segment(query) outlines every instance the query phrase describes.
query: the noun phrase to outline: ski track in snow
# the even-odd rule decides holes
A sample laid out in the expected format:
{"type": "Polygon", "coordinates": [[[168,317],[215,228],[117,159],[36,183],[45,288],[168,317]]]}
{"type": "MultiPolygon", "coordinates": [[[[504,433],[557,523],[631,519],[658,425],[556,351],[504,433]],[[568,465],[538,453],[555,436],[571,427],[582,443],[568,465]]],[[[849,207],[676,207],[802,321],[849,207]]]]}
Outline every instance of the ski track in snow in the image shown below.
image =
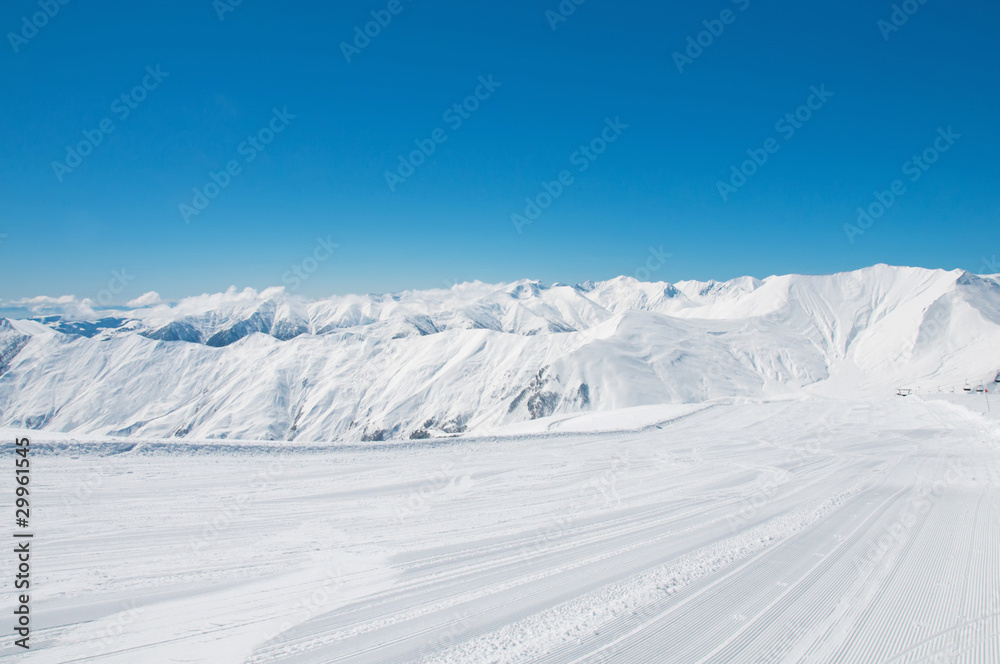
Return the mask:
{"type": "MultiPolygon", "coordinates": [[[[659,424],[602,415],[605,432],[569,431],[333,448],[300,445],[169,442],[132,445],[38,434],[33,439],[33,648],[25,653],[7,641],[0,648],[0,662],[401,663],[539,664],[773,662],[1000,662],[1000,432],[995,422],[946,402],[912,397],[869,401],[798,400],[714,405],[659,424]]],[[[12,493],[4,492],[0,504],[8,511],[12,493]]]]}

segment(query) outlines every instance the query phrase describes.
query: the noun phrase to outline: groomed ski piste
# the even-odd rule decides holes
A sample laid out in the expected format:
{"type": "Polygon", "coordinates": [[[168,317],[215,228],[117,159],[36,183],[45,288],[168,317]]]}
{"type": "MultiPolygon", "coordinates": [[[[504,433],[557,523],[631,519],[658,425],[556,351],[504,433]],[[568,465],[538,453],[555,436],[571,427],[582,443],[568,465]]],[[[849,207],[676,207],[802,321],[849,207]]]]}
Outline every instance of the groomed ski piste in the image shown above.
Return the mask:
{"type": "MultiPolygon", "coordinates": [[[[487,434],[412,441],[327,444],[101,438],[32,431],[35,539],[32,649],[24,652],[5,639],[0,660],[36,664],[61,662],[351,663],[842,662],[1000,662],[1000,427],[963,394],[858,400],[805,396],[751,402],[727,400],[548,418],[487,434]]],[[[4,441],[25,431],[5,430],[4,441]]]]}

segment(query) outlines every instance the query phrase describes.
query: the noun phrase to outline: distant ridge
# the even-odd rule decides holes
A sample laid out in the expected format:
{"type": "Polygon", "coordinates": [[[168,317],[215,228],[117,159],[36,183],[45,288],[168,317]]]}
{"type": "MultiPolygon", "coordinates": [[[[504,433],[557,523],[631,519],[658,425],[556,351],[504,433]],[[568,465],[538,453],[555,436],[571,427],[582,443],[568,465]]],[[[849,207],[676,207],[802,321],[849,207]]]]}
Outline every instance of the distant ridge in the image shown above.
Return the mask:
{"type": "Polygon", "coordinates": [[[328,441],[452,435],[554,414],[665,403],[693,403],[725,397],[758,399],[810,390],[832,394],[893,390],[903,383],[956,383],[1000,369],[1000,284],[997,277],[962,272],[879,265],[856,271],[823,276],[791,275],[703,282],[648,283],[625,277],[570,286],[548,286],[532,280],[496,285],[473,282],[444,289],[306,300],[280,289],[230,291],[128,309],[95,312],[88,302],[65,298],[20,303],[46,315],[0,322],[0,425],[69,432],[144,436],[328,441]]]}

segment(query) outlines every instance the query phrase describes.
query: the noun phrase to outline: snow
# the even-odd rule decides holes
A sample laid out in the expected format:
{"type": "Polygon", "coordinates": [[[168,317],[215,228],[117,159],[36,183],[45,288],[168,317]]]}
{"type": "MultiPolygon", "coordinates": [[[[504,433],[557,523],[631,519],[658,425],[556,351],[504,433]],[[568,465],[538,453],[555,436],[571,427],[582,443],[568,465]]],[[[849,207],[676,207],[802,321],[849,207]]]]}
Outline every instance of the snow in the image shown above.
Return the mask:
{"type": "MultiPolygon", "coordinates": [[[[32,438],[32,650],[0,642],[0,664],[77,662],[510,664],[802,662],[1000,662],[1000,399],[962,391],[964,384],[992,387],[1000,361],[1000,283],[997,276],[879,265],[851,273],[648,284],[626,277],[568,287],[531,281],[307,300],[278,289],[235,289],[167,303],[151,292],[120,310],[99,310],[70,296],[0,304],[35,311],[31,319],[0,319],[0,449],[10,457],[15,435],[32,438]]],[[[11,514],[14,493],[0,491],[0,510],[11,514]]],[[[0,557],[8,579],[12,556],[0,557]]]]}
{"type": "MultiPolygon", "coordinates": [[[[512,431],[447,439],[317,446],[221,441],[168,440],[140,442],[37,432],[33,433],[36,536],[33,649],[16,652],[9,639],[0,646],[0,662],[378,663],[636,662],[992,662],[1000,659],[1000,536],[1000,426],[953,402],[916,396],[858,400],[811,397],[685,407],[643,407],[612,413],[551,417],[534,433],[512,431]]],[[[12,507],[4,493],[0,510],[12,507]]]]}
{"type": "Polygon", "coordinates": [[[503,436],[544,433],[544,432],[565,433],[613,432],[624,430],[634,430],[658,426],[678,418],[694,413],[708,406],[704,404],[669,404],[665,405],[641,406],[612,411],[557,415],[504,426],[484,433],[503,436]]]}
{"type": "Polygon", "coordinates": [[[165,304],[150,296],[148,306],[78,316],[80,304],[72,298],[35,298],[12,304],[41,307],[49,317],[0,323],[0,425],[80,434],[272,440],[349,441],[393,439],[488,431],[545,417],[658,405],[705,403],[720,399],[768,399],[808,392],[841,397],[882,394],[917,385],[961,386],[967,378],[978,380],[1000,367],[1000,286],[996,279],[961,272],[880,265],[854,272],[822,276],[790,275],[719,282],[642,283],[627,277],[575,286],[548,286],[532,280],[495,285],[476,282],[447,289],[305,300],[278,288],[230,290],[165,304]]]}

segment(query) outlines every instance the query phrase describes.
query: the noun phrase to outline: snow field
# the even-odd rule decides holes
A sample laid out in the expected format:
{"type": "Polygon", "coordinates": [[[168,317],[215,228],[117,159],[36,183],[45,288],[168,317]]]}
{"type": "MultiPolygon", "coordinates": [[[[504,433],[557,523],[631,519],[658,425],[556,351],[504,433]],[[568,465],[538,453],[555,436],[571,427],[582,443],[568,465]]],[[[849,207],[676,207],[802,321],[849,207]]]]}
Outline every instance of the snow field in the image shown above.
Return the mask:
{"type": "Polygon", "coordinates": [[[33,464],[37,528],[33,604],[35,646],[27,655],[3,644],[2,662],[471,662],[987,662],[1000,661],[1000,435],[994,422],[946,402],[911,397],[864,401],[800,400],[713,405],[656,423],[645,413],[624,413],[621,426],[598,432],[541,432],[334,448],[175,443],[131,446],[37,438],[33,464]]]}

